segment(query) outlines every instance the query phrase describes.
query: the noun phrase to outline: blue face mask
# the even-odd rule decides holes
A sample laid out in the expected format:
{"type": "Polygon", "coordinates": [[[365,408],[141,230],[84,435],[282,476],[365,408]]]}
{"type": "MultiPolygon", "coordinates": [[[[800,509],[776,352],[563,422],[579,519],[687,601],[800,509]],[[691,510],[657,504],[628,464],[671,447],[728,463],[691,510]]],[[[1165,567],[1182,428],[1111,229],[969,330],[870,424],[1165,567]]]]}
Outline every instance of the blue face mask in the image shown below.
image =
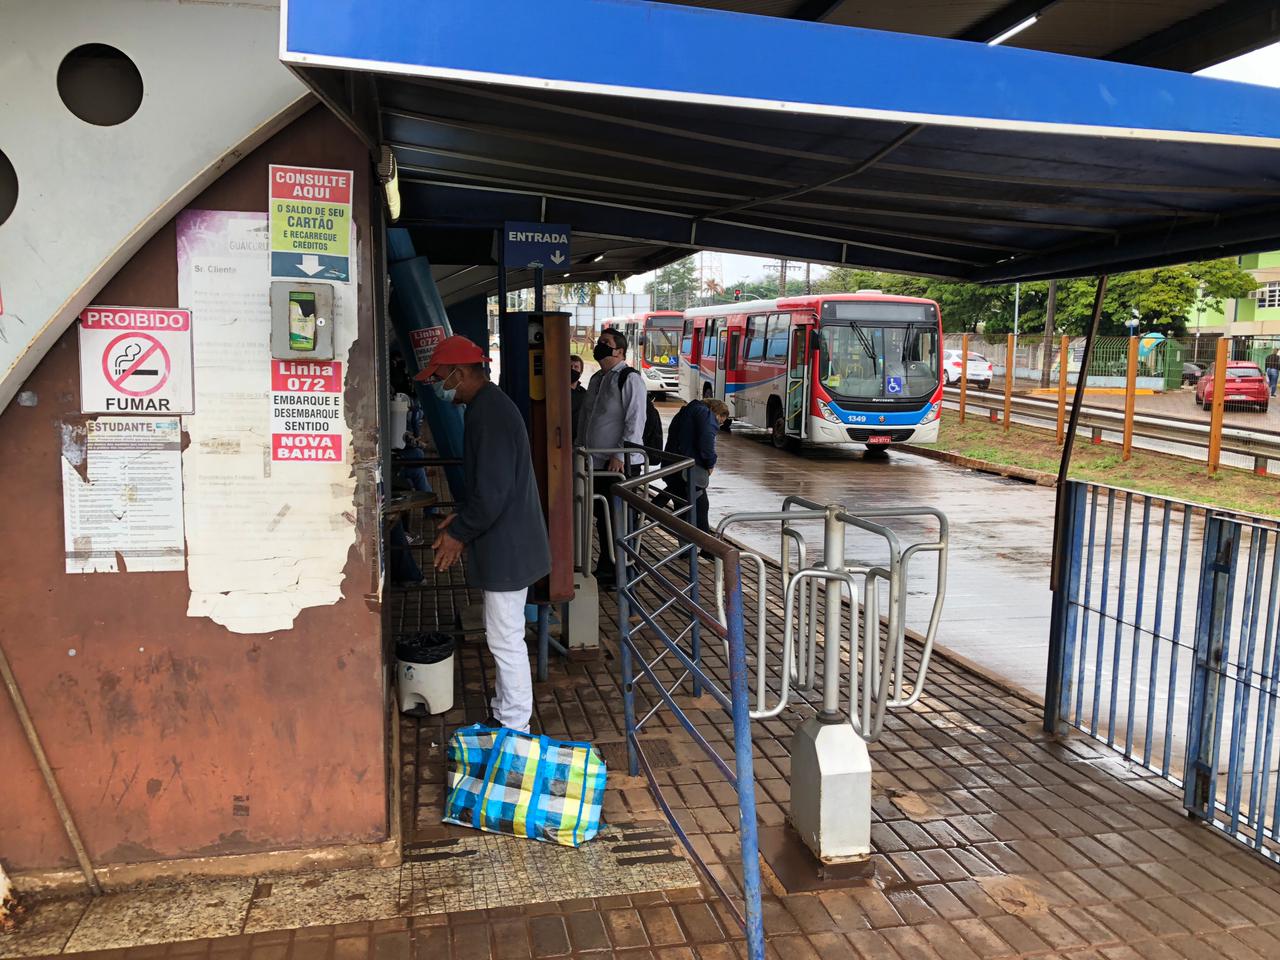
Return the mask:
{"type": "Polygon", "coordinates": [[[453,403],[456,395],[456,388],[446,388],[444,385],[449,378],[444,381],[437,381],[433,384],[433,388],[436,395],[441,401],[448,403],[453,403]]]}

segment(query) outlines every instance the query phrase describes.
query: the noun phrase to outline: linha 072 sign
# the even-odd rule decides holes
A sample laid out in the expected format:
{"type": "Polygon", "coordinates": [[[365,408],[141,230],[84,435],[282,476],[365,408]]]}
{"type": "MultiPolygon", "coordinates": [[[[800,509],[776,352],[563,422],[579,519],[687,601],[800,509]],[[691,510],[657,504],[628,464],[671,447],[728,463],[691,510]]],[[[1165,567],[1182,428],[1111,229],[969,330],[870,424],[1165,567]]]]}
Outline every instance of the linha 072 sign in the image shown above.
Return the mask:
{"type": "Polygon", "coordinates": [[[322,362],[273,360],[271,371],[271,425],[273,461],[343,462],[342,362],[322,362]]]}
{"type": "Polygon", "coordinates": [[[349,257],[353,171],[276,165],[269,166],[269,206],[271,278],[304,279],[348,282],[350,278],[350,261],[349,257]]]}

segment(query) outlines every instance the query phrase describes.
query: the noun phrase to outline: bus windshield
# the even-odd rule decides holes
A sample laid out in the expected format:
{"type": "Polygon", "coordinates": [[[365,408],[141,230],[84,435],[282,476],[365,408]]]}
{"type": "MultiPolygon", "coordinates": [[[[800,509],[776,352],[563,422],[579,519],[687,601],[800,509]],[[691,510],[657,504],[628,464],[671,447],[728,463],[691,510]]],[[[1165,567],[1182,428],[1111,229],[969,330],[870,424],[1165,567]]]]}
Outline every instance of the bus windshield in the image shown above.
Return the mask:
{"type": "Polygon", "coordinates": [[[673,326],[658,326],[650,325],[646,331],[645,358],[651,365],[675,367],[679,361],[680,340],[682,327],[678,318],[673,326]]]}
{"type": "Polygon", "coordinates": [[[936,326],[919,324],[883,325],[827,321],[821,326],[820,374],[822,385],[835,397],[854,399],[913,399],[930,396],[938,385],[938,347],[936,326]]]}

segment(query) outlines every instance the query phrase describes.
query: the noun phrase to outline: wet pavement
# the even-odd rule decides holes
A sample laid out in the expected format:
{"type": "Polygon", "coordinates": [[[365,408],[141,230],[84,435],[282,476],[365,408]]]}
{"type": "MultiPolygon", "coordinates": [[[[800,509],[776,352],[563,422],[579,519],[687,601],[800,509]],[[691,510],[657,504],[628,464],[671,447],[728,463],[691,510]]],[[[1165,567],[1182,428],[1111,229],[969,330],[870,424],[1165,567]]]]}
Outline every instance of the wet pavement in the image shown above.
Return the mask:
{"type": "MultiPolygon", "coordinates": [[[[840,502],[854,509],[921,504],[938,508],[948,516],[951,540],[946,603],[936,642],[1005,680],[1037,693],[1043,693],[1051,600],[1049,588],[1054,502],[1053,490],[949,465],[894,450],[882,459],[867,459],[860,449],[807,448],[798,453],[775,450],[763,435],[740,431],[718,437],[719,461],[710,485],[710,514],[713,527],[728,513],[779,509],[787,495],[801,495],[820,502],[840,502]]],[[[908,626],[921,631],[927,626],[936,574],[933,557],[924,554],[911,569],[908,626]]],[[[737,525],[730,534],[773,558],[780,554],[778,524],[737,525]]],[[[887,552],[868,537],[855,537],[846,542],[847,558],[883,560],[887,552]]],[[[895,522],[890,525],[909,539],[931,534],[933,527],[915,522],[895,522]]],[[[812,550],[821,551],[821,524],[803,525],[812,550]]]]}
{"type": "MultiPolygon", "coordinates": [[[[1081,736],[1057,740],[1041,732],[1038,708],[942,657],[935,660],[922,701],[888,716],[883,737],[872,745],[874,877],[841,889],[789,894],[767,871],[763,905],[770,960],[1023,960],[1173,960],[1177,958],[1256,960],[1280,956],[1280,870],[1181,815],[1176,789],[1081,736]]],[[[730,910],[704,883],[557,899],[555,886],[530,886],[508,903],[407,916],[391,910],[352,916],[353,896],[366,903],[369,888],[348,890],[317,908],[308,925],[87,954],[95,960],[201,956],[222,960],[525,960],[546,957],[616,957],[640,960],[738,960],[746,954],[730,910]]],[[[712,761],[700,759],[686,731],[663,709],[641,735],[660,788],[709,871],[738,900],[742,894],[735,794],[712,761]]],[[[404,725],[406,805],[410,846],[448,840],[451,829],[439,825],[441,739],[453,723],[483,710],[493,666],[477,642],[469,642],[460,661],[460,699],[454,715],[404,725]]],[[[536,686],[536,725],[551,734],[609,744],[618,738],[621,705],[616,636],[608,630],[599,660],[553,664],[552,680],[536,686]]],[[[807,702],[796,702],[778,718],[752,726],[759,822],[763,832],[783,830],[793,788],[788,747],[795,727],[814,712],[807,702]]],[[[611,824],[644,823],[662,816],[643,781],[626,777],[615,756],[606,816],[611,824]]],[[[710,699],[685,693],[676,694],[695,727],[722,756],[730,753],[730,727],[710,699]]],[[[705,665],[721,685],[727,680],[722,651],[714,643],[706,648],[705,665]]],[[[538,849],[573,867],[584,851],[538,849]]],[[[607,623],[617,612],[606,594],[601,614],[607,623]]],[[[673,681],[675,666],[656,665],[662,681],[673,681]]],[[[770,588],[767,606],[776,621],[778,591],[770,588]]],[[[649,706],[643,685],[637,692],[641,712],[649,706]]]]}

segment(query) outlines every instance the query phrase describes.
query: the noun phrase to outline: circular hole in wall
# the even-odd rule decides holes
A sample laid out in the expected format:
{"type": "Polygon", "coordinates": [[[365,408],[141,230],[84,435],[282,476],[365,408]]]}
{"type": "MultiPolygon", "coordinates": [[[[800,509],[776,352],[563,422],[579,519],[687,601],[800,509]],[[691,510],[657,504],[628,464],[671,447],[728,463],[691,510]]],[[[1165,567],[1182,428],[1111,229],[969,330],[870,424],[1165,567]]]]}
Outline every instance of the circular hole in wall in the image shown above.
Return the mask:
{"type": "Polygon", "coordinates": [[[116,125],[129,119],[137,110],[143,98],[143,82],[137,67],[129,57],[120,50],[105,44],[86,44],[73,49],[64,58],[58,69],[57,88],[64,105],[77,117],[89,123],[102,126],[116,125]]]}
{"type": "Polygon", "coordinates": [[[18,192],[18,182],[16,172],[12,164],[3,151],[0,149],[0,224],[4,223],[16,207],[18,192]]]}

